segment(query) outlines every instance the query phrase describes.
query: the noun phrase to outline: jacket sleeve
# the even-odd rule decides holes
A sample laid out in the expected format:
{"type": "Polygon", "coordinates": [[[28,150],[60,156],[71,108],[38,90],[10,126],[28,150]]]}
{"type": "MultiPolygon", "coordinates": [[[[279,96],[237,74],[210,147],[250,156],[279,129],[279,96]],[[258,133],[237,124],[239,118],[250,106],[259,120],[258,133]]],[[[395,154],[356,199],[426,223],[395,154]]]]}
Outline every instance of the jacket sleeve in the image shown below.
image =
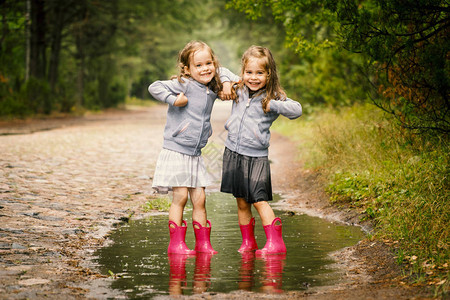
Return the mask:
{"type": "Polygon", "coordinates": [[[157,100],[168,104],[173,105],[176,100],[177,96],[181,93],[185,93],[186,88],[186,84],[182,84],[176,79],[171,79],[173,80],[157,81],[153,82],[148,88],[149,93],[157,100]]]}
{"type": "Polygon", "coordinates": [[[271,100],[270,103],[270,111],[272,111],[282,115],[290,119],[295,119],[301,116],[302,114],[302,107],[300,103],[288,98],[284,101],[280,100],[271,100]]]}
{"type": "Polygon", "coordinates": [[[228,69],[224,67],[220,67],[219,70],[220,80],[223,82],[230,82],[228,81],[236,82],[240,81],[240,77],[236,75],[228,69]]]}

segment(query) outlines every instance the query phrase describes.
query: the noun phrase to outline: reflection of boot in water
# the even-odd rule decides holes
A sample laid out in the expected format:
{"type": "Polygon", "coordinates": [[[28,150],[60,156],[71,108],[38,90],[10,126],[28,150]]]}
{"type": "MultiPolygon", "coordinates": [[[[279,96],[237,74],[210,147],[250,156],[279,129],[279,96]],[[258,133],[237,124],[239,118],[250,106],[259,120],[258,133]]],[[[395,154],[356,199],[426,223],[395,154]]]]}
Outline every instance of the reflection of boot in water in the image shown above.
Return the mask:
{"type": "Polygon", "coordinates": [[[211,277],[211,269],[210,267],[211,263],[211,259],[214,253],[201,252],[197,252],[196,257],[194,274],[193,289],[193,294],[206,292],[209,286],[211,277]]]}
{"type": "Polygon", "coordinates": [[[253,281],[254,273],[253,275],[255,264],[255,255],[253,251],[247,251],[241,253],[241,259],[240,276],[240,280],[238,284],[239,289],[250,291],[252,290],[253,285],[253,281]]]}
{"type": "Polygon", "coordinates": [[[185,268],[186,260],[190,255],[170,253],[169,252],[168,257],[170,269],[169,278],[169,291],[170,295],[180,295],[184,292],[182,290],[183,286],[186,286],[186,273],[185,268]]]}
{"type": "Polygon", "coordinates": [[[264,260],[264,275],[262,291],[269,293],[279,293],[283,292],[282,289],[282,280],[284,264],[285,264],[286,254],[279,254],[277,255],[268,255],[258,258],[264,260]]]}

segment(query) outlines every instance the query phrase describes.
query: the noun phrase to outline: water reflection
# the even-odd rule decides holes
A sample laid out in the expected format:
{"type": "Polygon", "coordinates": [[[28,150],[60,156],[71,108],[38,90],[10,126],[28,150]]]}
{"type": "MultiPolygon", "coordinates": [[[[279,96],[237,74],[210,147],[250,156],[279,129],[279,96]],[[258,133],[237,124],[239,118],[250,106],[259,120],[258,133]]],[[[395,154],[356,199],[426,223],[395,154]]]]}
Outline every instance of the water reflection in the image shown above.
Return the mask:
{"type": "Polygon", "coordinates": [[[194,272],[193,293],[195,294],[202,293],[207,291],[210,285],[211,273],[211,259],[214,254],[208,253],[197,253],[196,256],[195,267],[194,272]]]}
{"type": "MultiPolygon", "coordinates": [[[[211,259],[214,254],[204,253],[198,253],[195,255],[174,254],[170,253],[168,259],[170,267],[169,278],[169,294],[173,296],[176,295],[183,295],[185,290],[187,290],[186,261],[195,258],[195,265],[192,283],[192,290],[193,294],[198,294],[207,292],[211,284],[211,259]]],[[[266,293],[279,293],[283,292],[282,282],[283,276],[283,270],[286,258],[286,254],[270,255],[260,257],[256,257],[254,251],[241,253],[240,279],[238,283],[238,289],[249,291],[254,290],[255,274],[255,264],[256,260],[263,262],[263,270],[261,278],[261,284],[260,291],[266,293]]]]}
{"type": "Polygon", "coordinates": [[[245,252],[241,253],[241,260],[240,273],[239,271],[240,276],[240,280],[238,284],[238,288],[242,290],[252,291],[254,284],[254,279],[255,259],[255,255],[254,251],[249,251],[251,252],[245,252]]]}
{"type": "Polygon", "coordinates": [[[211,259],[214,254],[206,253],[198,253],[194,255],[189,255],[169,253],[168,255],[169,267],[169,295],[184,295],[184,290],[188,290],[187,285],[188,280],[186,274],[186,261],[195,258],[195,265],[193,278],[192,283],[192,290],[194,294],[202,293],[207,291],[211,281],[211,259]]]}
{"type": "MultiPolygon", "coordinates": [[[[167,254],[167,247],[169,240],[166,215],[158,215],[145,220],[135,220],[119,228],[110,235],[113,244],[98,250],[98,262],[101,272],[106,275],[112,272],[121,276],[112,282],[112,287],[124,291],[129,298],[137,299],[141,298],[146,299],[162,295],[189,295],[207,292],[217,292],[226,293],[240,289],[254,292],[275,293],[305,289],[309,284],[313,287],[331,284],[340,277],[330,265],[333,261],[327,256],[331,252],[354,244],[364,236],[358,228],[329,223],[324,220],[304,215],[282,216],[284,226],[283,230],[287,251],[286,255],[268,255],[256,258],[254,252],[238,253],[238,249],[242,241],[236,214],[236,206],[234,198],[219,193],[208,195],[208,216],[216,224],[211,233],[211,243],[218,254],[212,255],[199,253],[194,256],[167,254]]],[[[264,245],[265,237],[260,219],[256,217],[255,235],[259,245],[264,245]]],[[[195,244],[191,220],[189,220],[186,242],[192,250],[195,244]]],[[[284,214],[277,210],[276,215],[284,214]]]]}
{"type": "Polygon", "coordinates": [[[279,293],[283,292],[282,282],[283,276],[283,270],[286,258],[286,254],[281,254],[260,256],[256,257],[254,251],[241,253],[240,279],[238,285],[239,290],[253,291],[254,289],[256,276],[255,275],[255,265],[256,260],[263,262],[263,269],[262,276],[259,276],[261,286],[259,291],[266,293],[279,293]]]}
{"type": "Polygon", "coordinates": [[[286,254],[278,254],[276,255],[267,255],[257,258],[264,262],[264,270],[263,275],[262,286],[261,291],[267,293],[279,293],[283,292],[282,288],[283,270],[286,258],[286,254]]]}
{"type": "Polygon", "coordinates": [[[183,295],[183,288],[187,285],[186,276],[186,260],[188,259],[189,255],[169,253],[168,258],[170,268],[169,275],[169,295],[183,295]]]}

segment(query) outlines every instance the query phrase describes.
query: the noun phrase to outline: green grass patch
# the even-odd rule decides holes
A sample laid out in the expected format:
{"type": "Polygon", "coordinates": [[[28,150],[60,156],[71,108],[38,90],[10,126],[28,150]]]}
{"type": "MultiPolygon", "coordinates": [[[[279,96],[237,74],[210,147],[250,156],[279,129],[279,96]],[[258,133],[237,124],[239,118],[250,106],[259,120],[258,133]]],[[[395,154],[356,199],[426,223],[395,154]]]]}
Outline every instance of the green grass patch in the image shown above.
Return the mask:
{"type": "Polygon", "coordinates": [[[300,159],[305,162],[306,167],[321,173],[327,183],[326,188],[332,202],[352,207],[361,212],[361,218],[372,219],[375,225],[374,237],[399,244],[399,261],[409,263],[412,274],[417,275],[417,280],[433,284],[439,289],[447,289],[449,284],[450,246],[449,238],[450,226],[450,195],[449,147],[448,142],[434,137],[418,136],[399,128],[378,109],[370,105],[365,105],[334,111],[325,111],[317,112],[307,118],[291,121],[280,120],[274,129],[292,137],[299,145],[300,159]]]}
{"type": "Polygon", "coordinates": [[[171,200],[167,197],[157,197],[159,198],[150,199],[143,205],[143,209],[145,212],[152,211],[169,211],[170,206],[171,204],[171,200]]]}
{"type": "Polygon", "coordinates": [[[137,106],[144,107],[150,107],[158,104],[158,102],[154,100],[151,100],[139,99],[135,97],[127,97],[125,100],[125,107],[133,107],[137,106]]]}

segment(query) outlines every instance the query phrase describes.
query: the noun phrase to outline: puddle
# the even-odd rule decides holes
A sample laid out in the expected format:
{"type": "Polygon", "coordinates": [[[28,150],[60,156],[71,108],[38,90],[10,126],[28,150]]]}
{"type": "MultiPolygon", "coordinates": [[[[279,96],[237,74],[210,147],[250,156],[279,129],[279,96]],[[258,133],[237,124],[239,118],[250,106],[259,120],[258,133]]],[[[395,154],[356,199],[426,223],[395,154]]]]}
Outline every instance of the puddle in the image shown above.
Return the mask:
{"type": "MultiPolygon", "coordinates": [[[[167,215],[157,215],[144,220],[136,220],[115,230],[110,236],[112,244],[96,252],[99,270],[106,275],[115,274],[118,278],[112,282],[112,288],[121,290],[131,298],[149,298],[158,296],[179,294],[190,295],[203,292],[221,292],[226,293],[242,289],[255,292],[277,292],[301,290],[311,287],[330,285],[336,282],[339,276],[330,265],[334,262],[328,257],[329,253],[357,243],[364,235],[358,227],[335,224],[319,218],[305,215],[283,215],[284,212],[276,211],[276,215],[282,217],[284,239],[287,249],[287,255],[274,255],[263,258],[255,258],[254,253],[241,254],[237,251],[242,241],[237,220],[235,200],[231,195],[220,193],[212,193],[207,196],[208,217],[212,223],[211,244],[219,253],[215,255],[198,254],[190,257],[175,255],[168,256],[167,251],[169,240],[167,215]]],[[[191,219],[191,210],[188,206],[184,217],[188,219],[188,230],[186,241],[189,248],[194,249],[194,237],[191,219]]],[[[260,248],[264,246],[266,238],[259,218],[254,209],[256,221],[255,235],[260,248]]]]}

